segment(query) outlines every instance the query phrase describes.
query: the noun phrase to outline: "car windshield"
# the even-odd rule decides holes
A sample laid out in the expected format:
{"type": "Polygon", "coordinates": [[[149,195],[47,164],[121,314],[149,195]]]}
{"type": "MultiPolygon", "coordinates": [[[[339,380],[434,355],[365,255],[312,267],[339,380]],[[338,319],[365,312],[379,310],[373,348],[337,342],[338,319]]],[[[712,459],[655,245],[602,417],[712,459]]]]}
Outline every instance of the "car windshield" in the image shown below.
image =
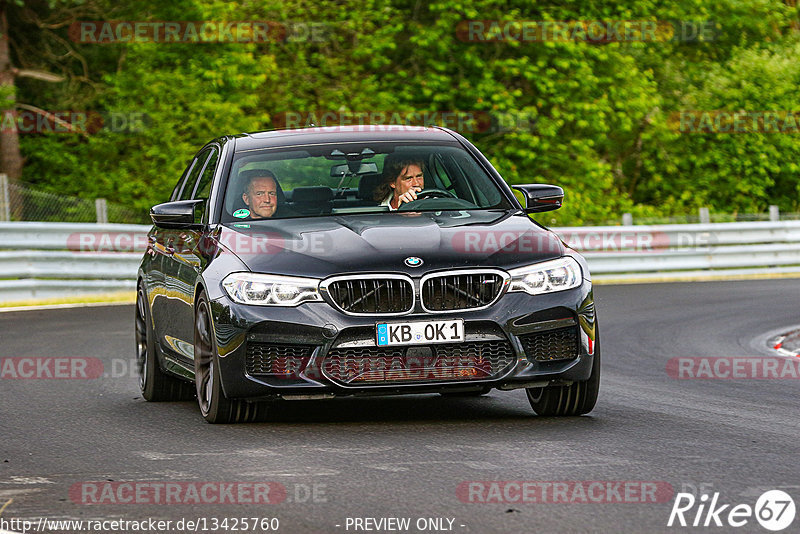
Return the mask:
{"type": "Polygon", "coordinates": [[[239,152],[234,156],[225,196],[223,222],[272,218],[288,218],[400,211],[424,211],[510,209],[512,205],[496,184],[472,156],[457,144],[423,144],[388,142],[365,142],[262,149],[239,152]],[[410,188],[418,198],[399,199],[410,188]]]}

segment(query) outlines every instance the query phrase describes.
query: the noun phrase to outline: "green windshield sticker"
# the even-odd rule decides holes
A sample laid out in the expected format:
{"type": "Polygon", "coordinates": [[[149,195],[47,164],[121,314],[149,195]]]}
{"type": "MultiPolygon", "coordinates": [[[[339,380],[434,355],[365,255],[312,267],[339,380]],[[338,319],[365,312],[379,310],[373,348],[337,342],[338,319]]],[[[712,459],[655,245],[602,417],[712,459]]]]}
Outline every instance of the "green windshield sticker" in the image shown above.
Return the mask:
{"type": "Polygon", "coordinates": [[[240,209],[235,211],[232,215],[235,217],[240,218],[245,218],[249,216],[251,212],[247,209],[240,209]]]}
{"type": "Polygon", "coordinates": [[[250,224],[249,224],[236,223],[232,225],[237,228],[250,228],[250,224]]]}

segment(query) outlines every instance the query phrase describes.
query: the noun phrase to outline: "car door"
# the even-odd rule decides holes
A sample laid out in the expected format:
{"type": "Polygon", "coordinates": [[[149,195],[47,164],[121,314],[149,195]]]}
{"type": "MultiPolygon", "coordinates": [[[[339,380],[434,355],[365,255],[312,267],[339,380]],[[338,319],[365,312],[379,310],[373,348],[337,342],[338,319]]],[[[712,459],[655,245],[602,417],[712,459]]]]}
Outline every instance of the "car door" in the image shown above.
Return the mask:
{"type": "MultiPolygon", "coordinates": [[[[204,265],[204,256],[202,249],[204,236],[203,231],[191,229],[175,229],[167,231],[172,246],[165,256],[165,281],[171,297],[167,299],[165,328],[163,340],[166,352],[191,369],[193,365],[194,307],[194,285],[204,265]]],[[[179,200],[202,199],[207,201],[210,189],[219,161],[220,150],[217,145],[212,145],[203,150],[198,156],[203,165],[199,173],[191,173],[179,200]]],[[[200,223],[204,214],[198,211],[196,223],[200,223]]]]}
{"type": "MultiPolygon", "coordinates": [[[[160,349],[169,356],[174,356],[175,351],[170,349],[174,336],[173,300],[178,297],[176,290],[177,265],[174,260],[174,255],[183,245],[178,241],[181,231],[156,227],[150,237],[151,243],[157,256],[163,280],[161,287],[153,299],[152,311],[154,332],[160,349]]],[[[210,154],[210,150],[204,149],[195,156],[170,197],[170,201],[184,200],[189,198],[210,154]]]]}
{"type": "MultiPolygon", "coordinates": [[[[151,257],[148,267],[148,287],[151,303],[151,314],[156,343],[162,349],[166,322],[170,319],[167,311],[170,294],[167,288],[165,270],[172,265],[165,261],[169,251],[173,246],[174,237],[171,231],[154,226],[148,234],[148,253],[151,257]]],[[[191,160],[178,181],[168,201],[179,200],[187,186],[187,182],[194,182],[197,176],[202,169],[205,160],[200,158],[198,154],[191,160]]],[[[206,158],[208,154],[202,156],[206,158]]]]}

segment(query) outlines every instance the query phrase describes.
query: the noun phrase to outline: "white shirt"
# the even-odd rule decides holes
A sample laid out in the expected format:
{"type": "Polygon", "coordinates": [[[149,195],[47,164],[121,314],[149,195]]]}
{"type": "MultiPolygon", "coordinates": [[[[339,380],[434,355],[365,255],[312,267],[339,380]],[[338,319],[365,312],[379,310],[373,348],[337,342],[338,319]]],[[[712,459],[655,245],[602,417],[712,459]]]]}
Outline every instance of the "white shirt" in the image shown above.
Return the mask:
{"type": "Polygon", "coordinates": [[[389,211],[397,211],[395,210],[397,209],[392,207],[392,202],[394,195],[394,191],[391,191],[387,197],[379,204],[382,206],[387,206],[389,207],[389,211]]]}

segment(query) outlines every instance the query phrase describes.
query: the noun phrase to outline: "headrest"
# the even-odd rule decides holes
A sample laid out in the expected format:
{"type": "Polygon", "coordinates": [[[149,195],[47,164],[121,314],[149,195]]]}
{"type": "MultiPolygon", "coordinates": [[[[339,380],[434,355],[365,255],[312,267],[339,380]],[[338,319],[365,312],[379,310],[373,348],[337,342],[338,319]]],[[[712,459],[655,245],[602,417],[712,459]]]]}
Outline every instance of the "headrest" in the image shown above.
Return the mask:
{"type": "Polygon", "coordinates": [[[357,195],[359,199],[366,200],[374,200],[374,193],[379,184],[382,182],[383,177],[379,174],[368,174],[361,177],[358,188],[358,192],[357,195]]]}
{"type": "Polygon", "coordinates": [[[292,199],[294,203],[322,203],[330,201],[333,199],[333,193],[332,188],[320,186],[314,187],[299,187],[294,189],[292,193],[292,199]]]}

